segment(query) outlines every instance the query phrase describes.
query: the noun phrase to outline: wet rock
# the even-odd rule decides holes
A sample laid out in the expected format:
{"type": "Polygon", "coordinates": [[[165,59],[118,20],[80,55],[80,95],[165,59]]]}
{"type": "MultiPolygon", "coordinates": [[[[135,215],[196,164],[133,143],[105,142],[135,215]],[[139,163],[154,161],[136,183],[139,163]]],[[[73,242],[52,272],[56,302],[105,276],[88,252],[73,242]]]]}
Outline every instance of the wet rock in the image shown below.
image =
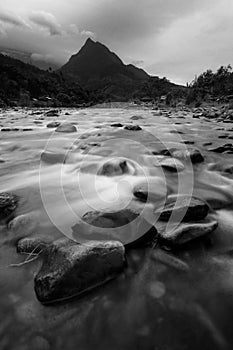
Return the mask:
{"type": "Polygon", "coordinates": [[[218,225],[217,221],[213,220],[212,218],[210,219],[207,217],[206,219],[198,222],[180,223],[176,228],[175,224],[173,228],[171,226],[169,232],[168,230],[166,226],[166,225],[158,227],[157,226],[158,233],[161,239],[165,241],[166,241],[167,244],[177,245],[181,245],[186,243],[192,240],[203,236],[208,234],[212,232],[216,229],[218,225]]]}
{"type": "MultiPolygon", "coordinates": [[[[116,239],[120,241],[124,244],[126,248],[141,248],[152,243],[157,236],[157,232],[156,228],[149,224],[145,219],[140,217],[139,214],[129,209],[122,209],[124,210],[117,211],[101,212],[97,211],[91,212],[86,213],[82,218],[83,221],[91,226],[92,226],[92,231],[89,226],[89,231],[85,238],[87,238],[89,234],[89,239],[96,239],[100,240],[105,239],[112,240],[116,239]],[[108,234],[108,232],[103,232],[95,228],[110,229],[108,234]]],[[[73,229],[73,231],[80,232],[80,227],[78,223],[73,229]]]]}
{"type": "Polygon", "coordinates": [[[47,247],[48,244],[49,243],[44,240],[40,238],[25,238],[21,239],[17,242],[16,247],[17,252],[21,254],[29,254],[33,253],[34,254],[38,254],[47,247]]]}
{"type": "Polygon", "coordinates": [[[33,129],[31,128],[24,128],[21,130],[25,132],[28,131],[33,131],[33,129]]]}
{"type": "Polygon", "coordinates": [[[55,109],[54,110],[50,110],[45,113],[45,116],[50,117],[55,117],[59,116],[59,110],[55,109]]]}
{"type": "Polygon", "coordinates": [[[177,219],[184,222],[196,221],[197,220],[202,220],[208,215],[209,211],[209,206],[205,202],[200,199],[195,197],[183,196],[171,196],[170,199],[168,198],[167,202],[161,212],[159,219],[163,221],[168,221],[172,215],[174,222],[177,219]]]}
{"type": "Polygon", "coordinates": [[[0,220],[6,219],[7,218],[11,216],[17,207],[17,202],[18,202],[17,198],[14,194],[6,192],[2,192],[1,194],[0,192],[0,220]]]}
{"type": "Polygon", "coordinates": [[[111,124],[111,127],[122,127],[124,126],[120,123],[115,123],[111,124]]]}
{"type": "Polygon", "coordinates": [[[225,144],[221,146],[214,148],[209,149],[207,150],[213,152],[218,153],[224,153],[228,151],[231,151],[229,152],[233,151],[233,147],[231,143],[227,144],[225,144]]]}
{"type": "Polygon", "coordinates": [[[124,128],[125,130],[138,131],[143,129],[138,125],[126,125],[124,128]]]}
{"type": "Polygon", "coordinates": [[[46,152],[42,152],[41,155],[41,161],[42,161],[49,164],[65,163],[66,158],[66,154],[60,153],[46,152]]]}
{"type": "Polygon", "coordinates": [[[43,303],[52,303],[73,297],[84,293],[94,288],[103,284],[117,276],[123,270],[125,263],[125,253],[123,245],[119,242],[115,241],[105,241],[101,242],[95,241],[91,241],[84,245],[78,244],[67,239],[62,239],[49,246],[44,254],[44,261],[40,271],[35,278],[34,283],[35,290],[38,300],[43,303]]]}
{"type": "Polygon", "coordinates": [[[72,133],[77,131],[76,127],[72,124],[68,123],[65,123],[61,124],[61,125],[57,127],[55,131],[57,132],[68,133],[72,133]]]}
{"type": "Polygon", "coordinates": [[[1,131],[4,132],[10,132],[11,130],[11,128],[2,128],[1,131]]]}
{"type": "Polygon", "coordinates": [[[133,165],[129,164],[126,160],[118,158],[114,159],[112,159],[108,161],[102,165],[98,172],[98,175],[111,176],[118,176],[124,174],[128,174],[128,173],[132,174],[134,173],[134,169],[133,165]]]}
{"type": "Polygon", "coordinates": [[[47,128],[55,128],[59,127],[61,123],[59,122],[51,122],[47,124],[47,128]]]}

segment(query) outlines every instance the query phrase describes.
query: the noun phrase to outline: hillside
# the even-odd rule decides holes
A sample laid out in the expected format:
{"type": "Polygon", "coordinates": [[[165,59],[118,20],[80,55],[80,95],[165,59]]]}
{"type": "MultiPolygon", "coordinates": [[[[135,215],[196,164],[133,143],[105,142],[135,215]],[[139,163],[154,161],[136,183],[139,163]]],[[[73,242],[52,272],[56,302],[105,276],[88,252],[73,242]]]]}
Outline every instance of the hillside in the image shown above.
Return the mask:
{"type": "Polygon", "coordinates": [[[49,99],[56,105],[75,105],[89,101],[89,93],[81,87],[78,83],[72,83],[63,77],[62,73],[49,72],[41,70],[29,64],[26,64],[20,61],[5,55],[0,54],[0,78],[1,82],[0,87],[0,96],[1,104],[19,104],[26,105],[33,100],[44,100],[45,98],[49,99]]]}

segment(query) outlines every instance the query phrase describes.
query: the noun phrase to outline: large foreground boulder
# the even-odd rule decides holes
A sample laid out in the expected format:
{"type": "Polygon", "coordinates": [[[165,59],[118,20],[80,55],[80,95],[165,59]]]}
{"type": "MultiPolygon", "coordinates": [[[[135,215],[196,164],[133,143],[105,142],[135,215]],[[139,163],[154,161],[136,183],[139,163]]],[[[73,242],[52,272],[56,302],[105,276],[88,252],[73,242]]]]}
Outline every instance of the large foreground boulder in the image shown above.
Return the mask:
{"type": "Polygon", "coordinates": [[[37,297],[41,303],[51,303],[64,300],[84,293],[110,280],[118,275],[123,270],[125,263],[125,255],[124,246],[118,241],[88,242],[88,244],[82,245],[67,239],[62,239],[49,246],[44,254],[44,261],[40,271],[35,278],[35,284],[34,286],[37,297]]]}

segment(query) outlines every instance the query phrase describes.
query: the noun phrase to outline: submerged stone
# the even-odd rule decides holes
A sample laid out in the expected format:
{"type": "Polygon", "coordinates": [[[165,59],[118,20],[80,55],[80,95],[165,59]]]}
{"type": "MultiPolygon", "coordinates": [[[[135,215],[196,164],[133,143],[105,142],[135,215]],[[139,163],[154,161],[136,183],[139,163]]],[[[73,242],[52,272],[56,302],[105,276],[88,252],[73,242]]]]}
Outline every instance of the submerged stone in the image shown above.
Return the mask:
{"type": "Polygon", "coordinates": [[[125,265],[125,253],[124,246],[118,241],[88,242],[88,244],[82,245],[67,239],[62,239],[49,246],[44,254],[44,261],[42,266],[34,281],[34,287],[38,300],[43,303],[51,303],[64,300],[84,293],[94,288],[103,284],[117,276],[123,269],[125,265]]]}
{"type": "Polygon", "coordinates": [[[41,161],[42,161],[49,164],[65,163],[66,157],[66,155],[62,153],[44,152],[42,152],[41,155],[41,161]]]}
{"type": "Polygon", "coordinates": [[[200,199],[195,197],[183,196],[171,196],[171,199],[168,198],[168,200],[161,212],[159,219],[163,221],[168,221],[172,214],[173,220],[179,219],[184,222],[186,222],[204,219],[208,214],[209,210],[209,206],[205,202],[200,199]]]}
{"type": "Polygon", "coordinates": [[[80,238],[94,240],[119,240],[128,248],[141,248],[152,243],[157,236],[157,231],[155,227],[150,224],[139,214],[129,209],[122,209],[124,210],[104,212],[95,211],[86,213],[82,218],[83,223],[88,224],[86,234],[84,234],[85,230],[82,224],[75,225],[72,229],[77,235],[77,239],[80,238]]]}
{"type": "Polygon", "coordinates": [[[172,228],[171,226],[169,231],[167,231],[166,225],[161,226],[157,227],[159,235],[162,239],[166,241],[167,244],[177,245],[181,245],[186,243],[192,240],[208,234],[212,232],[217,228],[218,224],[216,220],[211,219],[207,218],[201,221],[197,222],[181,223],[176,227],[172,228]]]}

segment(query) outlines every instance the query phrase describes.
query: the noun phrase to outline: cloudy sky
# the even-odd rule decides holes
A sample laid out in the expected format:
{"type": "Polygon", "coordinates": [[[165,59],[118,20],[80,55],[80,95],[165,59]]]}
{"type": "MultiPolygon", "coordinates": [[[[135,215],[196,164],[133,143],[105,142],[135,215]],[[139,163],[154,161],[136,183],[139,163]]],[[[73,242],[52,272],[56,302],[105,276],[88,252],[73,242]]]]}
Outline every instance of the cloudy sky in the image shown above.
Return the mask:
{"type": "Polygon", "coordinates": [[[55,0],[0,0],[0,45],[8,48],[31,52],[34,58],[52,60],[61,64],[65,63],[72,54],[78,51],[89,36],[105,44],[120,56],[125,63],[133,63],[143,68],[151,74],[167,77],[171,80],[180,83],[190,82],[195,76],[208,68],[216,69],[219,65],[233,64],[233,0],[55,0]]]}

